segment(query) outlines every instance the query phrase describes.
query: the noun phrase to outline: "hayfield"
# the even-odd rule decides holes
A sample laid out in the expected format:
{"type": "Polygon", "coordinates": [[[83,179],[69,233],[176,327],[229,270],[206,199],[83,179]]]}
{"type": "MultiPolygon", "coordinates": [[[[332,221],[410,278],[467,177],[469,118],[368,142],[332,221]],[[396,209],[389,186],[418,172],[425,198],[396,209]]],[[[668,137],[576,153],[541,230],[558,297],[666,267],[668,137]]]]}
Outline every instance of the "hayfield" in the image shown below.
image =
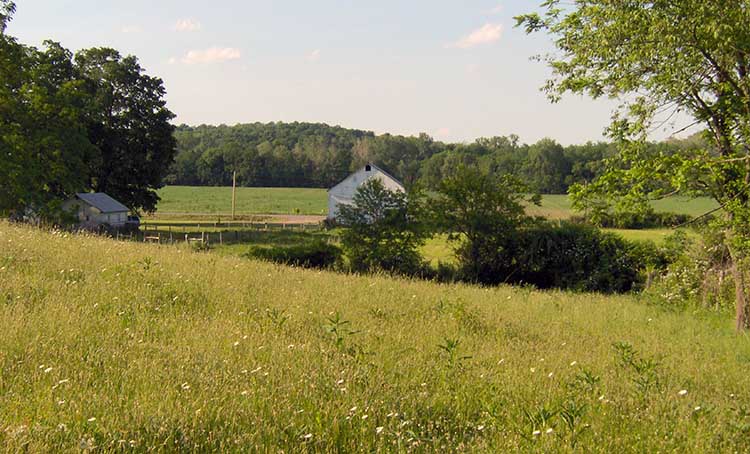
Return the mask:
{"type": "MultiPolygon", "coordinates": [[[[283,214],[327,215],[327,193],[325,189],[298,188],[237,188],[237,198],[236,213],[240,215],[283,214]]],[[[156,218],[176,218],[180,219],[197,215],[216,215],[227,216],[231,214],[231,187],[204,187],[168,186],[157,192],[162,199],[157,206],[156,218]]],[[[698,216],[714,208],[717,204],[708,198],[689,199],[682,197],[673,197],[668,199],[653,202],[654,207],[659,211],[682,213],[698,216]]],[[[573,214],[568,196],[564,195],[543,195],[541,207],[531,207],[529,213],[553,219],[567,219],[573,214]]]]}
{"type": "Polygon", "coordinates": [[[733,332],[731,321],[717,316],[671,312],[645,304],[638,297],[542,292],[506,287],[491,289],[396,279],[385,276],[351,276],[289,268],[235,258],[192,252],[186,247],[148,245],[41,231],[0,223],[0,422],[0,450],[41,452],[86,450],[113,451],[189,450],[319,452],[427,451],[742,452],[750,451],[750,340],[733,332]]]}

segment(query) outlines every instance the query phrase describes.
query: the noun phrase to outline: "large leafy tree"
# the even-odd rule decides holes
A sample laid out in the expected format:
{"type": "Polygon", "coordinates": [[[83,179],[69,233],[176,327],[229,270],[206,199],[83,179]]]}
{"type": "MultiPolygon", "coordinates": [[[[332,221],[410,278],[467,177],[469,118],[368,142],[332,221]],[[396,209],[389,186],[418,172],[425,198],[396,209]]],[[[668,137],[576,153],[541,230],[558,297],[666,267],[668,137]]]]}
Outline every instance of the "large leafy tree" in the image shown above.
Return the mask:
{"type": "Polygon", "coordinates": [[[464,279],[491,284],[496,284],[507,279],[509,270],[514,269],[514,260],[521,255],[518,249],[519,244],[516,240],[520,230],[533,224],[536,221],[526,214],[524,204],[529,203],[540,204],[539,195],[527,195],[527,187],[517,178],[507,174],[499,175],[474,168],[460,167],[453,175],[443,180],[434,199],[430,201],[434,224],[437,229],[448,234],[450,240],[458,245],[456,250],[464,279]]]}
{"type": "Polygon", "coordinates": [[[80,89],[80,83],[75,80],[71,54],[56,43],[46,42],[43,51],[23,45],[3,32],[7,23],[11,18],[14,8],[13,2],[0,2],[0,182],[0,211],[24,213],[28,208],[44,218],[53,214],[67,195],[85,188],[88,172],[87,163],[93,159],[95,151],[89,142],[83,125],[85,98],[80,89]]]}
{"type": "Polygon", "coordinates": [[[707,193],[718,202],[726,215],[723,223],[732,253],[737,305],[737,328],[746,329],[750,324],[743,269],[750,246],[750,78],[750,1],[660,0],[617,1],[613,0],[577,0],[570,2],[547,0],[541,5],[543,11],[518,17],[518,21],[528,32],[545,31],[553,37],[557,52],[547,58],[555,76],[545,86],[553,100],[568,92],[621,99],[622,107],[615,114],[608,133],[620,143],[620,152],[605,175],[589,186],[572,189],[579,205],[616,203],[621,209],[637,209],[645,206],[648,200],[674,193],[688,194],[707,193]],[[689,115],[693,120],[684,126],[699,125],[705,128],[706,146],[671,154],[647,154],[646,138],[650,132],[677,114],[689,115]]]}
{"type": "Polygon", "coordinates": [[[93,170],[90,184],[94,190],[108,193],[132,209],[154,210],[159,198],[155,190],[163,186],[163,178],[167,173],[176,153],[176,144],[173,136],[174,128],[169,121],[175,116],[167,107],[164,98],[166,92],[162,80],[145,74],[136,57],[131,56],[123,57],[116,50],[107,48],[95,48],[78,52],[75,57],[76,66],[90,96],[88,115],[89,140],[99,149],[101,158],[93,170]]]}

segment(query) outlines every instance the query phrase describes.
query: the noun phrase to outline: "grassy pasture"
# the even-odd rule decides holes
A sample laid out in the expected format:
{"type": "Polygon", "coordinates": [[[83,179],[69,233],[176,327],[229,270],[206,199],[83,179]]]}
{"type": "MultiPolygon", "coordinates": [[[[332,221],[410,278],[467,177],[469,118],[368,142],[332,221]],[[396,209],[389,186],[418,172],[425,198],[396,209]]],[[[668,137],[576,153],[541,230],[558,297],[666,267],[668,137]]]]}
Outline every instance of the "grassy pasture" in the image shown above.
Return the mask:
{"type": "MultiPolygon", "coordinates": [[[[237,188],[237,214],[245,216],[263,214],[298,214],[315,215],[325,215],[327,211],[327,193],[325,189],[294,188],[237,188]]],[[[168,186],[159,191],[159,195],[162,199],[157,208],[156,219],[182,219],[198,215],[214,216],[219,215],[228,216],[231,212],[231,187],[202,187],[168,186]]],[[[706,212],[715,207],[715,202],[708,198],[688,199],[680,197],[673,197],[669,199],[654,202],[654,207],[659,211],[691,214],[697,216],[706,212]]],[[[568,195],[545,195],[542,199],[542,207],[530,207],[529,213],[553,219],[565,219],[573,215],[568,195]]]]}
{"type": "MultiPolygon", "coordinates": [[[[236,213],[241,215],[264,214],[292,214],[323,215],[327,214],[327,194],[325,189],[291,188],[237,188],[236,201],[236,213]]],[[[158,193],[161,198],[157,208],[157,217],[183,218],[198,214],[230,216],[231,212],[231,187],[202,187],[168,186],[161,189],[158,193]]]]}
{"type": "Polygon", "coordinates": [[[0,450],[42,452],[90,450],[109,451],[199,451],[372,452],[376,451],[569,452],[747,452],[750,448],[750,373],[750,339],[734,334],[730,320],[667,311],[643,304],[637,297],[533,291],[506,287],[487,289],[462,285],[450,286],[378,276],[359,277],[281,267],[248,260],[191,252],[188,248],[118,242],[101,238],[48,233],[0,223],[0,432],[0,450]]]}

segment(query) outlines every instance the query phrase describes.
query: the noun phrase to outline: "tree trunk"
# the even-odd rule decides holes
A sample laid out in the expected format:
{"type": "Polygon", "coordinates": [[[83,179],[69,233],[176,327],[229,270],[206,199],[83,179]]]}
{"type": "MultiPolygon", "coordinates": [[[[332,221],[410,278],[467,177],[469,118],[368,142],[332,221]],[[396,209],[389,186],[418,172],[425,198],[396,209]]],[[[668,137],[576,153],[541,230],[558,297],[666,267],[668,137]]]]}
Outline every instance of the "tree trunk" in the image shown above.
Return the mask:
{"type": "Polygon", "coordinates": [[[742,264],[738,257],[733,257],[732,268],[731,268],[735,286],[736,312],[736,327],[739,332],[750,328],[748,317],[748,307],[745,286],[744,272],[742,268],[742,264]]]}

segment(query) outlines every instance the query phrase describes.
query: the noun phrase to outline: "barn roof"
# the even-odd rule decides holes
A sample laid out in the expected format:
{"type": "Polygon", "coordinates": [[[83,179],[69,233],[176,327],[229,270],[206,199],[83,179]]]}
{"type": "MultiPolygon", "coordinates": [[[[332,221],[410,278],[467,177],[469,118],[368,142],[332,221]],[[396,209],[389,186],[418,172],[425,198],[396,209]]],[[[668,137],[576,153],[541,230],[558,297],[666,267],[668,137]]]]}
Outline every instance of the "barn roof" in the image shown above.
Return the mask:
{"type": "Polygon", "coordinates": [[[332,192],[331,191],[345,182],[358,172],[364,170],[368,165],[373,169],[377,169],[381,173],[396,183],[402,188],[405,186],[397,179],[384,170],[380,167],[372,163],[368,163],[363,166],[355,172],[346,177],[346,178],[337,184],[332,187],[328,189],[328,192],[332,192]]]}
{"type": "Polygon", "coordinates": [[[125,206],[105,193],[77,193],[76,197],[80,199],[104,213],[125,212],[130,210],[125,206]]]}

